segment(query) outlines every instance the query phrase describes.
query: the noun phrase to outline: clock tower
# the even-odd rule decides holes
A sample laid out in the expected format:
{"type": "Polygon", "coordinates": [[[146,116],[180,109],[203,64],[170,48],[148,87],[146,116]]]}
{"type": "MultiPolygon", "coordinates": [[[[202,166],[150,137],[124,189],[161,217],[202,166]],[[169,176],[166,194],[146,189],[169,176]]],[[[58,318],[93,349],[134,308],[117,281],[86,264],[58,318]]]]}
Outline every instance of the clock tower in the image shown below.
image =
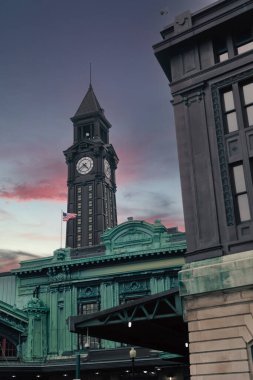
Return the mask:
{"type": "Polygon", "coordinates": [[[90,84],[89,88],[75,115],[70,119],[73,123],[74,137],[73,145],[64,152],[68,169],[68,212],[77,214],[77,218],[67,221],[66,242],[66,247],[77,248],[92,246],[100,244],[100,235],[108,228],[117,225],[116,201],[115,194],[116,190],[115,173],[118,162],[118,158],[113,147],[109,142],[109,130],[111,125],[106,118],[103,110],[100,105],[90,84]]]}

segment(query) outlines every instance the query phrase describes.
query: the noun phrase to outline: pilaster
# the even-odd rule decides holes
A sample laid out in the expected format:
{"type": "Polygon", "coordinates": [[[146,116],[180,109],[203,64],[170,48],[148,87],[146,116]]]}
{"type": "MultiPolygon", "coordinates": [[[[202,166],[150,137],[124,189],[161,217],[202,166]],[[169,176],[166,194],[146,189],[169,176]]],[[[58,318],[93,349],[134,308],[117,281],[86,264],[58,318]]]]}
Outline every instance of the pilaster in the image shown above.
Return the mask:
{"type": "Polygon", "coordinates": [[[28,325],[28,336],[26,344],[26,349],[23,355],[25,361],[44,361],[47,355],[48,342],[47,338],[48,334],[47,327],[47,318],[48,308],[40,299],[33,297],[28,303],[26,308],[23,310],[27,311],[28,317],[29,318],[28,325]]]}

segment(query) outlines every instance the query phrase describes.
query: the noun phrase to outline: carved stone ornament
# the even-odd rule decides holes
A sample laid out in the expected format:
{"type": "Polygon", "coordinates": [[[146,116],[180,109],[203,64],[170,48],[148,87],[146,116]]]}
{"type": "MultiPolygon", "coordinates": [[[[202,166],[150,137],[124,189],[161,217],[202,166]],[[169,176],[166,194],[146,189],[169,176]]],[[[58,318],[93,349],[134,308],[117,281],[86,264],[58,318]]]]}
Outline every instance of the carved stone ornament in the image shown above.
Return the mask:
{"type": "Polygon", "coordinates": [[[80,288],[78,294],[78,298],[94,298],[98,297],[99,293],[98,287],[96,286],[87,286],[89,287],[80,288]]]}
{"type": "Polygon", "coordinates": [[[69,277],[69,267],[67,266],[62,266],[59,268],[60,267],[54,268],[56,267],[49,268],[47,274],[51,282],[62,282],[66,281],[69,277]]]}
{"type": "Polygon", "coordinates": [[[146,281],[133,281],[125,283],[124,283],[120,285],[120,292],[121,294],[126,293],[133,293],[146,292],[149,290],[146,281]]]}
{"type": "Polygon", "coordinates": [[[189,107],[192,103],[199,102],[200,102],[204,99],[205,93],[203,87],[202,88],[196,89],[193,91],[191,91],[181,94],[182,99],[185,105],[189,107]]]}

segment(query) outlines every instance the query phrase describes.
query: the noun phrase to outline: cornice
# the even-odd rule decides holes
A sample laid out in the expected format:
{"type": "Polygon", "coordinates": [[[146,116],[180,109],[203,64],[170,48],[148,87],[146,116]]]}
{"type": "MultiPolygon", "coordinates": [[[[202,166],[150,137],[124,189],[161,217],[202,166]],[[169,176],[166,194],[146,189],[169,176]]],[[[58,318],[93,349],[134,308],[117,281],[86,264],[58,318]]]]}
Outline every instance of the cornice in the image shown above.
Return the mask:
{"type": "Polygon", "coordinates": [[[136,252],[107,255],[104,254],[99,256],[76,258],[66,258],[62,260],[54,261],[53,257],[49,257],[45,259],[31,260],[28,262],[21,262],[21,268],[12,270],[12,273],[18,276],[29,273],[36,273],[47,272],[49,277],[54,276],[56,281],[64,279],[56,277],[58,273],[64,274],[64,278],[66,280],[70,272],[80,267],[87,268],[95,265],[100,266],[112,264],[137,261],[138,260],[147,260],[157,258],[173,258],[176,256],[185,254],[186,248],[186,242],[174,242],[173,248],[164,250],[151,250],[140,252],[142,253],[136,252]]]}

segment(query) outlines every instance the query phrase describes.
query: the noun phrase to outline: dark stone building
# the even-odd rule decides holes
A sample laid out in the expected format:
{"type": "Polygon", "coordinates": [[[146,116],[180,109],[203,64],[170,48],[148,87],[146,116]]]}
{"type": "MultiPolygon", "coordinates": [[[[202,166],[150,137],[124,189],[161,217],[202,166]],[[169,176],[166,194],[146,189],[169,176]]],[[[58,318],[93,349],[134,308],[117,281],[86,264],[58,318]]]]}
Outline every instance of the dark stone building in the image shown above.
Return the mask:
{"type": "Polygon", "coordinates": [[[155,54],[166,75],[170,81],[175,117],[182,190],[188,249],[187,254],[187,261],[197,260],[253,249],[253,189],[252,185],[253,151],[253,31],[252,23],[253,11],[253,1],[239,0],[222,0],[193,14],[186,12],[178,16],[173,24],[165,28],[161,33],[163,40],[154,46],[155,54]]]}
{"type": "Polygon", "coordinates": [[[252,183],[253,165],[253,2],[248,0],[222,0],[193,14],[186,12],[178,16],[173,24],[165,28],[162,32],[163,41],[154,46],[156,56],[170,82],[175,116],[187,241],[186,264],[179,273],[180,294],[183,302],[184,319],[188,324],[189,338],[190,370],[191,380],[251,380],[253,372],[253,294],[252,288],[253,258],[253,188],[252,183]]]}

